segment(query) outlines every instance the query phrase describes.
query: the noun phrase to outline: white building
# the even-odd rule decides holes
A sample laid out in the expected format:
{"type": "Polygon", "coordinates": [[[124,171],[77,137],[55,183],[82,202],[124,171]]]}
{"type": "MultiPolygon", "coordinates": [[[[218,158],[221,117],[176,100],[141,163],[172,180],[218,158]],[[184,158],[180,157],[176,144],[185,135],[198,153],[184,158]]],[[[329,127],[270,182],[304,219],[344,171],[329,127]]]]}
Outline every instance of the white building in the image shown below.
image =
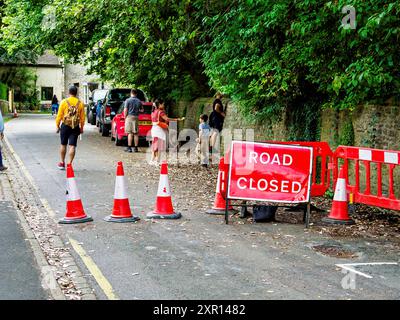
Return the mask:
{"type": "MultiPolygon", "coordinates": [[[[108,88],[108,86],[102,83],[97,75],[88,75],[86,67],[81,65],[65,64],[62,59],[48,52],[38,58],[35,64],[24,64],[23,66],[34,71],[37,77],[36,84],[36,88],[40,96],[39,99],[42,106],[49,108],[54,94],[55,94],[60,102],[63,99],[67,96],[69,86],[74,85],[78,87],[78,93],[79,97],[85,104],[89,103],[89,97],[92,91],[98,88],[108,88]]],[[[7,68],[7,65],[3,65],[2,68],[7,68]]]]}
{"type": "Polygon", "coordinates": [[[38,59],[37,63],[34,67],[38,76],[37,83],[37,89],[40,93],[41,104],[50,104],[54,93],[60,100],[67,96],[69,86],[74,85],[78,87],[78,94],[80,98],[85,104],[89,103],[89,97],[92,91],[99,88],[105,88],[106,86],[102,83],[97,75],[93,75],[87,74],[87,70],[85,66],[74,64],[64,64],[62,59],[50,53],[46,53],[38,59]]]}

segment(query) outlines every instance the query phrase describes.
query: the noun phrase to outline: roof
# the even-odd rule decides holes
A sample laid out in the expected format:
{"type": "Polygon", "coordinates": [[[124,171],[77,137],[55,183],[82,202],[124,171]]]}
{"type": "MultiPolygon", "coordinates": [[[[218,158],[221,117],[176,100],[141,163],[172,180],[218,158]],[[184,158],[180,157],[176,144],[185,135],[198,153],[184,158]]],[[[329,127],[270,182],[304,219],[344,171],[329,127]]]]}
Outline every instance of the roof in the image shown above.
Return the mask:
{"type": "Polygon", "coordinates": [[[52,54],[48,53],[43,54],[45,55],[40,56],[37,60],[36,65],[50,65],[54,66],[58,65],[61,66],[61,64],[60,59],[56,56],[52,54]]]}

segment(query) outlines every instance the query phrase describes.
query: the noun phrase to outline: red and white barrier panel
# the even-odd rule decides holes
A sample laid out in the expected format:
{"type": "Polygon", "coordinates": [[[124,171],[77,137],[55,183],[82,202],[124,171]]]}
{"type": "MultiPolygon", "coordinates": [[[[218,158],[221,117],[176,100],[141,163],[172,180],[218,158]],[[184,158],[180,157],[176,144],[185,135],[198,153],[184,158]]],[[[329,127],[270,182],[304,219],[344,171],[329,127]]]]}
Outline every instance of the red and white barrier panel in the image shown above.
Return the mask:
{"type": "MultiPolygon", "coordinates": [[[[400,210],[400,199],[396,198],[395,192],[394,169],[400,165],[400,151],[385,150],[356,147],[340,146],[335,150],[334,165],[334,181],[336,181],[338,174],[338,160],[342,158],[347,169],[349,160],[354,160],[354,169],[355,185],[347,184],[347,190],[354,195],[354,202],[394,210],[400,210]],[[377,176],[376,194],[371,194],[371,163],[376,164],[376,178],[377,176]],[[382,166],[388,166],[388,181],[386,181],[388,186],[388,194],[383,194],[382,166]],[[364,168],[365,176],[365,189],[360,191],[360,162],[364,168]]],[[[348,171],[345,172],[348,181],[348,171]]]]}

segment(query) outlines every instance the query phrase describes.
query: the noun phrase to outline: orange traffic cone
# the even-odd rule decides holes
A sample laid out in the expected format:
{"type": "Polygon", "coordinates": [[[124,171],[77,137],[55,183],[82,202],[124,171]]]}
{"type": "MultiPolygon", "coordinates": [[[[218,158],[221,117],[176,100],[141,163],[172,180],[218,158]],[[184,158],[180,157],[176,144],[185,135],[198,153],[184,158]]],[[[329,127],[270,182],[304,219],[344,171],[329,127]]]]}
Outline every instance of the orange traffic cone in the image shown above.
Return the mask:
{"type": "Polygon", "coordinates": [[[71,164],[67,164],[67,191],[66,193],[67,197],[66,214],[64,218],[59,220],[59,224],[68,224],[81,223],[86,222],[93,221],[93,219],[85,214],[76,183],[75,181],[74,172],[71,164]]]}
{"type": "MultiPolygon", "coordinates": [[[[224,168],[224,157],[221,157],[219,165],[219,169],[216,187],[216,192],[215,197],[214,204],[212,208],[206,211],[207,214],[221,215],[225,214],[226,204],[226,200],[224,200],[220,192],[221,186],[221,184],[225,184],[226,187],[226,180],[224,168]]],[[[232,207],[229,202],[228,208],[228,212],[230,213],[234,213],[233,207],[232,207]]]]}
{"type": "Polygon", "coordinates": [[[323,222],[330,224],[339,224],[350,225],[355,223],[349,216],[348,212],[348,208],[346,188],[346,180],[344,172],[344,167],[342,167],[339,173],[339,176],[336,183],[335,191],[331,209],[330,214],[328,217],[322,219],[323,222]]]}
{"type": "Polygon", "coordinates": [[[159,183],[156,203],[154,211],[148,213],[146,218],[165,219],[177,219],[181,218],[181,214],[174,212],[172,203],[170,186],[169,185],[167,161],[162,161],[159,183]]]}
{"type": "Polygon", "coordinates": [[[138,217],[132,215],[129,203],[127,192],[126,180],[124,174],[123,164],[120,160],[117,165],[116,180],[115,186],[114,201],[114,205],[113,209],[112,214],[104,218],[105,221],[110,222],[117,222],[121,223],[128,222],[134,222],[140,220],[138,217]]]}

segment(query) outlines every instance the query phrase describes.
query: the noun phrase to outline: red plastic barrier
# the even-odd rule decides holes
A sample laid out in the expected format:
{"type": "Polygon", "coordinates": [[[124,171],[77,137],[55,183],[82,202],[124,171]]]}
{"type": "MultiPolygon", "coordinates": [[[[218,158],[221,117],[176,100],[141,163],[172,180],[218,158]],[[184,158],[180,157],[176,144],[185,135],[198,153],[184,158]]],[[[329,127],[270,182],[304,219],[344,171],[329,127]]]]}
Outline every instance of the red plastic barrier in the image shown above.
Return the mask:
{"type": "Polygon", "coordinates": [[[336,181],[338,174],[338,159],[343,159],[343,164],[345,168],[345,173],[347,180],[347,190],[353,194],[353,201],[359,203],[394,210],[400,210],[400,199],[397,199],[395,195],[394,184],[394,171],[395,167],[400,165],[400,151],[383,150],[357,147],[340,146],[335,150],[334,165],[334,181],[336,181]],[[388,184],[388,194],[384,195],[382,191],[382,166],[387,165],[389,169],[388,184]],[[371,163],[376,163],[377,188],[377,195],[371,194],[371,163]],[[354,169],[355,185],[350,185],[348,177],[348,168],[349,160],[354,160],[354,169]],[[360,191],[360,163],[362,164],[365,170],[365,191],[360,191]]]}
{"type": "MultiPolygon", "coordinates": [[[[321,142],[287,141],[283,142],[273,141],[265,141],[271,143],[291,145],[295,145],[311,147],[313,148],[313,169],[311,191],[311,197],[323,196],[330,186],[331,181],[330,180],[331,172],[333,164],[333,153],[329,146],[328,142],[321,142]],[[320,166],[320,180],[321,181],[317,182],[317,160],[319,156],[321,159],[319,166],[320,166]]],[[[228,177],[229,165],[229,158],[228,154],[225,158],[224,171],[225,169],[225,177],[228,177]]],[[[224,199],[226,195],[226,190],[223,188],[227,186],[225,183],[221,183],[221,188],[220,192],[224,199]]],[[[226,153],[229,154],[229,151],[226,153]]]]}
{"type": "Polygon", "coordinates": [[[323,196],[330,186],[331,180],[330,182],[331,173],[333,162],[333,153],[328,143],[326,142],[316,142],[294,141],[287,141],[283,142],[273,141],[267,141],[271,143],[294,145],[305,146],[313,148],[313,172],[312,176],[311,197],[323,196]],[[320,171],[320,180],[321,181],[317,182],[317,160],[319,156],[322,159],[319,165],[320,171]]]}

